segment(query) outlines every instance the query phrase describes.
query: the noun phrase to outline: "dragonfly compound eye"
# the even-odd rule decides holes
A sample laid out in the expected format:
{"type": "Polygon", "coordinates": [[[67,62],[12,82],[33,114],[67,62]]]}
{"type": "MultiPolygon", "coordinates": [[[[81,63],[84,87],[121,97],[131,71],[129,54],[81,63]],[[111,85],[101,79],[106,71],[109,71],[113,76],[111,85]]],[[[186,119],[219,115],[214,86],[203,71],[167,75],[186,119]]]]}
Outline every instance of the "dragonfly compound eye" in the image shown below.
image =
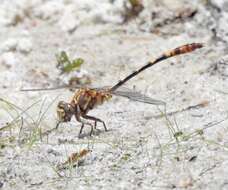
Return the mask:
{"type": "Polygon", "coordinates": [[[57,106],[57,115],[60,122],[66,122],[70,121],[72,116],[74,112],[74,111],[71,105],[68,103],[61,101],[60,101],[57,106]]]}

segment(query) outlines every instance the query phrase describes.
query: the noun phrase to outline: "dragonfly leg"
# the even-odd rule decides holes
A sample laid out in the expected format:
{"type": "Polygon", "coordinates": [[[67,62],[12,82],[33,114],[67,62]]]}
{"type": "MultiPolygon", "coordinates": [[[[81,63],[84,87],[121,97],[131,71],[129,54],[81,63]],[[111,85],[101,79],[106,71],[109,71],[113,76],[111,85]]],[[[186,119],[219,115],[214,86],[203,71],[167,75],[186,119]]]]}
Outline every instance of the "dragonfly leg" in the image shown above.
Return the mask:
{"type": "Polygon", "coordinates": [[[81,115],[82,117],[86,119],[95,121],[95,129],[96,127],[97,122],[99,122],[103,124],[105,131],[108,131],[106,126],[105,122],[98,118],[91,116],[85,115],[81,115]]]}
{"type": "Polygon", "coordinates": [[[79,137],[82,132],[84,127],[84,125],[89,125],[91,127],[90,136],[92,135],[93,131],[93,125],[91,123],[82,121],[80,117],[82,115],[78,112],[76,112],[75,115],[76,120],[80,123],[82,124],[78,135],[79,137]]]}
{"type": "Polygon", "coordinates": [[[93,131],[93,127],[94,127],[91,123],[87,122],[85,122],[80,119],[78,121],[78,119],[76,120],[82,124],[78,135],[79,135],[79,137],[82,132],[85,125],[89,125],[91,127],[90,136],[92,136],[93,131]]]}
{"type": "Polygon", "coordinates": [[[84,123],[82,123],[79,133],[79,136],[82,132],[84,127],[84,123]]]}

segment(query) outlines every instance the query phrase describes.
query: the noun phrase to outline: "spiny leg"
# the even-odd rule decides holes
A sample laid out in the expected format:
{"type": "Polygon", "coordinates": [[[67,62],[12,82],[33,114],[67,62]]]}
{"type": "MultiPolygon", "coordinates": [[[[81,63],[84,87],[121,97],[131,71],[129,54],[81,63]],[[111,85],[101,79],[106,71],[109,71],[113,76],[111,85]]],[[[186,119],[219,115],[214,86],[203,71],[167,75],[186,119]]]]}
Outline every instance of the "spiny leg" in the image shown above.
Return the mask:
{"type": "Polygon", "coordinates": [[[103,124],[105,131],[108,131],[104,121],[103,121],[100,119],[92,116],[86,115],[82,115],[83,118],[90,120],[95,121],[95,126],[96,128],[96,123],[99,122],[101,122],[103,124]]]}
{"type": "Polygon", "coordinates": [[[89,125],[91,127],[90,136],[92,136],[93,130],[93,125],[91,123],[82,121],[80,118],[76,118],[76,120],[82,124],[78,135],[79,135],[79,137],[82,132],[85,125],[89,125]]]}
{"type": "Polygon", "coordinates": [[[80,112],[76,112],[75,115],[76,120],[82,124],[78,135],[79,137],[80,135],[81,134],[84,127],[84,125],[88,125],[91,126],[90,137],[92,135],[93,131],[93,125],[87,122],[82,121],[80,117],[81,115],[81,113],[80,112]]]}
{"type": "Polygon", "coordinates": [[[95,121],[94,123],[94,127],[96,130],[97,125],[97,121],[95,121]]]}
{"type": "Polygon", "coordinates": [[[79,133],[79,136],[81,134],[84,127],[84,123],[82,123],[79,133]]]}
{"type": "Polygon", "coordinates": [[[59,121],[58,121],[55,128],[57,130],[61,122],[59,121]]]}

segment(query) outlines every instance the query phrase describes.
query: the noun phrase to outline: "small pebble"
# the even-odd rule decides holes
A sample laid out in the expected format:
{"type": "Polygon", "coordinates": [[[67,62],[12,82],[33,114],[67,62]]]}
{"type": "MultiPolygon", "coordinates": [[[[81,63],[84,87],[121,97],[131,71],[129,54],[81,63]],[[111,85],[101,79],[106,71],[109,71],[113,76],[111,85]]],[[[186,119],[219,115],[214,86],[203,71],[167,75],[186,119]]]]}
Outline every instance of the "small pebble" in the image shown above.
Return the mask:
{"type": "Polygon", "coordinates": [[[72,32],[79,26],[80,22],[79,18],[78,20],[77,18],[73,13],[73,12],[70,8],[65,10],[63,16],[60,18],[59,23],[58,23],[61,29],[66,32],[72,32]]]}
{"type": "Polygon", "coordinates": [[[187,177],[180,179],[178,187],[183,188],[187,188],[193,186],[193,181],[191,177],[187,177]]]}
{"type": "Polygon", "coordinates": [[[0,51],[4,52],[11,51],[15,51],[17,46],[18,40],[13,38],[9,39],[2,43],[1,48],[0,46],[0,51]]]}
{"type": "Polygon", "coordinates": [[[32,49],[32,43],[30,38],[23,38],[19,40],[18,43],[17,49],[22,53],[29,53],[32,49]]]}
{"type": "Polygon", "coordinates": [[[48,154],[51,154],[55,156],[60,156],[61,154],[57,151],[51,148],[50,147],[47,151],[48,154]]]}
{"type": "Polygon", "coordinates": [[[8,67],[12,67],[12,66],[16,65],[17,61],[15,57],[14,53],[10,52],[5,52],[7,53],[3,53],[0,58],[0,63],[8,67]]]}
{"type": "Polygon", "coordinates": [[[211,0],[211,4],[214,5],[214,6],[219,8],[222,9],[226,1],[222,0],[211,0]]]}
{"type": "Polygon", "coordinates": [[[36,9],[35,8],[35,13],[34,11],[35,16],[40,18],[44,20],[47,20],[53,18],[57,16],[62,12],[64,7],[62,3],[57,1],[46,1],[48,2],[44,3],[36,9]]]}
{"type": "Polygon", "coordinates": [[[3,182],[0,181],[0,188],[4,187],[3,186],[3,182]]]}

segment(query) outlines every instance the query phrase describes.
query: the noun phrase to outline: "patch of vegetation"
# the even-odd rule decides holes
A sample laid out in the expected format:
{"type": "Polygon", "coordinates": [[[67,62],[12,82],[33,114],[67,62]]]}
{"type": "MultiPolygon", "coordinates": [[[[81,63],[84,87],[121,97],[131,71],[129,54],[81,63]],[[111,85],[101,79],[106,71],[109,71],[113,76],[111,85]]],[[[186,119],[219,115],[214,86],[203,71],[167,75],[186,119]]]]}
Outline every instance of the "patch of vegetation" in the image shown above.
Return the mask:
{"type": "Polygon", "coordinates": [[[69,73],[73,71],[78,69],[84,62],[85,61],[81,58],[78,58],[71,60],[70,59],[65,51],[62,51],[58,54],[56,54],[57,64],[57,68],[60,69],[62,75],[64,73],[69,73]]]}

